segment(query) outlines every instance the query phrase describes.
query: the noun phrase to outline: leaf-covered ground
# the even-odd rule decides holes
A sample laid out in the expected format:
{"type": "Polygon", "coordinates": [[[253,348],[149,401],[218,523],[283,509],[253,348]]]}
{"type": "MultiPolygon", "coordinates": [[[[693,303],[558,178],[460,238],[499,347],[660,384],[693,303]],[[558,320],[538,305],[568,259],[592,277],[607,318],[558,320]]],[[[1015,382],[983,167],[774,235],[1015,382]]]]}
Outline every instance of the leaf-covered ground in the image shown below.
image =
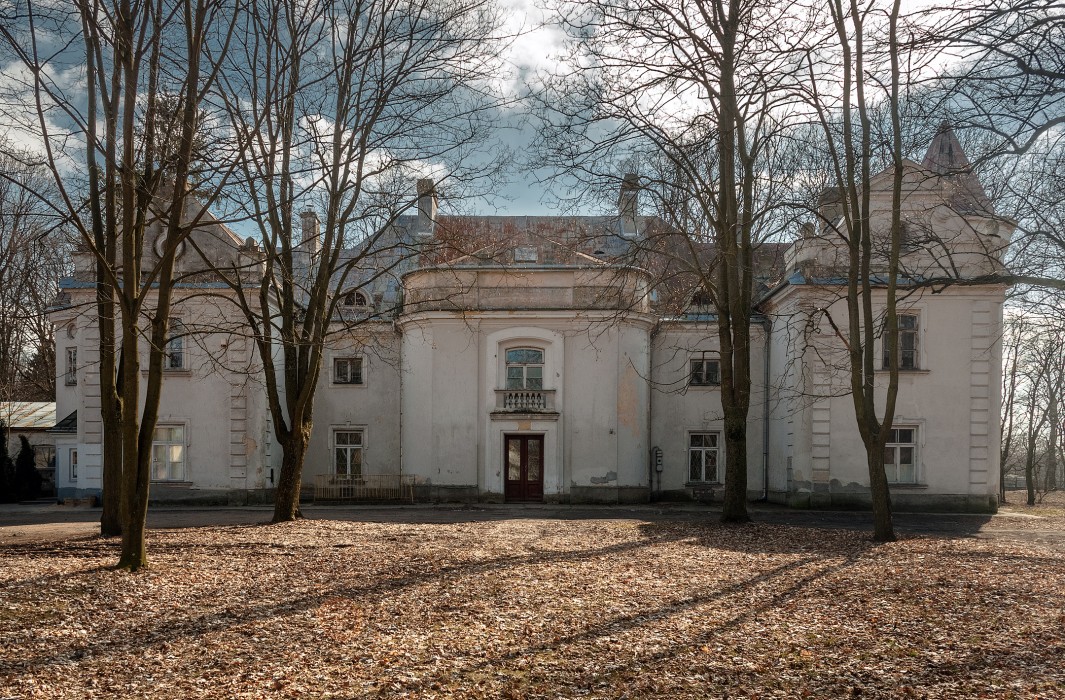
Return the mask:
{"type": "Polygon", "coordinates": [[[911,537],[886,545],[873,545],[865,533],[761,524],[740,528],[686,521],[515,519],[484,522],[378,523],[313,520],[275,526],[208,527],[151,531],[151,568],[134,575],[110,570],[117,544],[96,538],[0,548],[0,698],[364,698],[607,698],[816,697],[1065,698],[1065,565],[1061,552],[1033,542],[911,537]]]}

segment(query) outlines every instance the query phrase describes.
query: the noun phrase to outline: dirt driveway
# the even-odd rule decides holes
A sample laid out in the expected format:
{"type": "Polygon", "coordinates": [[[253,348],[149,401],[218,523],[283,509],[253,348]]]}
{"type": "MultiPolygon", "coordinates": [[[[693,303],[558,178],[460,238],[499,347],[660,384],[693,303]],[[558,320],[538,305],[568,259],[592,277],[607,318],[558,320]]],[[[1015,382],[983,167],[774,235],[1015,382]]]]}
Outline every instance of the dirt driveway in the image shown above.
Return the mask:
{"type": "MultiPolygon", "coordinates": [[[[655,522],[715,520],[720,516],[717,508],[687,504],[659,504],[614,506],[503,505],[444,505],[383,506],[306,506],[305,515],[313,519],[386,523],[453,523],[507,520],[635,520],[655,522]]],[[[1025,541],[1065,552],[1065,493],[1062,498],[1032,509],[1011,504],[995,515],[897,513],[894,518],[899,533],[956,538],[960,537],[1025,541]]],[[[58,541],[97,535],[100,512],[98,508],[60,506],[49,503],[0,505],[0,546],[58,541]]],[[[154,507],[149,511],[148,524],[150,529],[163,529],[265,523],[270,519],[271,509],[267,507],[154,507]]],[[[752,519],[761,522],[830,529],[871,530],[871,516],[865,512],[803,511],[758,504],[752,506],[752,519]]]]}

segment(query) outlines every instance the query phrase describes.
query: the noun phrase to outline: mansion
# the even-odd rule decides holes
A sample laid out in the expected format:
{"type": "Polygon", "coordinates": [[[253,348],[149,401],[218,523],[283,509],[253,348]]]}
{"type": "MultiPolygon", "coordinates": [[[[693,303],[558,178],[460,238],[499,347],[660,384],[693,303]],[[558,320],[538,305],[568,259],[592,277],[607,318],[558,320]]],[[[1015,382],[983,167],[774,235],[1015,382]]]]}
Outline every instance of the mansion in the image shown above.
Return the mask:
{"type": "MultiPolygon", "coordinates": [[[[399,217],[371,251],[351,249],[353,281],[342,289],[317,388],[311,441],[304,468],[304,493],[337,497],[337,486],[397,482],[416,500],[631,503],[662,499],[720,499],[726,465],[716,319],[711,305],[683,269],[670,275],[660,243],[670,235],[659,219],[640,215],[636,180],[625,178],[616,215],[599,217],[439,216],[432,182],[420,181],[417,213],[399,217]]],[[[752,395],[747,432],[749,497],[800,506],[861,506],[869,503],[869,477],[849,391],[848,359],[839,334],[846,334],[845,251],[830,230],[841,214],[838,197],[826,190],[817,223],[804,224],[791,243],[766,243],[755,256],[757,313],[752,320],[752,395]]],[[[281,467],[256,348],[237,323],[229,289],[197,265],[207,259],[254,267],[259,248],[216,221],[201,221],[177,263],[182,279],[175,292],[174,337],[167,349],[166,373],[152,456],[152,499],[239,502],[268,498],[281,467]]],[[[998,492],[1002,308],[1006,289],[998,284],[899,288],[899,395],[885,460],[894,505],[900,508],[994,511],[998,492]]],[[[922,163],[905,161],[903,263],[908,279],[979,278],[997,271],[1013,225],[996,215],[951,129],[937,132],[922,163]]],[[[101,431],[92,258],[81,252],[50,316],[56,330],[58,367],[56,482],[60,498],[97,494],[101,487],[101,431]]],[[[885,234],[890,222],[892,173],[886,171],[872,180],[873,228],[885,234]]],[[[302,214],[300,255],[313,268],[321,231],[315,213],[302,214]]],[[[884,289],[876,289],[873,304],[884,307],[884,289]]],[[[876,367],[886,367],[885,350],[879,347],[876,367]]],[[[158,256],[150,236],[144,256],[158,256]]]]}

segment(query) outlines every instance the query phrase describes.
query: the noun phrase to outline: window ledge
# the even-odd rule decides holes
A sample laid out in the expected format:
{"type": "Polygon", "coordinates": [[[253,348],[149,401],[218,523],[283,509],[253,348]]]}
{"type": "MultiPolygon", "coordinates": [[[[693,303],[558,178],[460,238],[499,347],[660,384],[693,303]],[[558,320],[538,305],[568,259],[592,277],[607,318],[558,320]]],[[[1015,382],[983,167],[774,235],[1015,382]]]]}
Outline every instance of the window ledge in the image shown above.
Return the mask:
{"type": "Polygon", "coordinates": [[[366,382],[338,382],[334,381],[329,385],[337,387],[362,387],[366,386],[366,382]]]}
{"type": "Polygon", "coordinates": [[[193,482],[189,481],[181,481],[159,480],[151,480],[150,484],[154,486],[163,486],[179,488],[190,488],[193,486],[193,482]]]}
{"type": "Polygon", "coordinates": [[[515,411],[499,410],[494,410],[489,413],[491,420],[535,420],[558,421],[560,413],[556,411],[535,411],[519,410],[515,411]]]}
{"type": "Polygon", "coordinates": [[[898,483],[888,482],[889,489],[894,490],[898,489],[907,490],[926,490],[929,488],[927,484],[923,483],[898,483]]]}
{"type": "Polygon", "coordinates": [[[688,389],[705,390],[711,389],[715,390],[719,390],[721,387],[720,383],[712,384],[698,384],[688,383],[688,389]]]}
{"type": "Polygon", "coordinates": [[[690,482],[685,482],[685,488],[723,488],[724,486],[723,482],[715,481],[717,482],[692,482],[688,481],[690,482]]]}
{"type": "MultiPolygon", "coordinates": [[[[907,375],[913,375],[930,374],[932,370],[926,369],[900,369],[898,371],[900,376],[907,375]]],[[[881,368],[874,370],[876,374],[889,374],[891,369],[881,368]]]]}

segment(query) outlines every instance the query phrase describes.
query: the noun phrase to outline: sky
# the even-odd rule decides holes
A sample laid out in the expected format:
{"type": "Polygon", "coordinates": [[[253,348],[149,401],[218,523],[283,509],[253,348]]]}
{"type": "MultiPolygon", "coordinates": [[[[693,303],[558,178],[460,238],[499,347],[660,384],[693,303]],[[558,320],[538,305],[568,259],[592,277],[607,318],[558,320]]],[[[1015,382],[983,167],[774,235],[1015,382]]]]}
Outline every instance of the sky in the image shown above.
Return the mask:
{"type": "MultiPolygon", "coordinates": [[[[562,30],[545,20],[545,12],[540,5],[543,0],[499,0],[503,3],[508,32],[516,35],[508,55],[511,71],[511,88],[516,92],[523,89],[525,80],[538,74],[552,70],[562,49],[564,36],[562,30]]],[[[547,171],[527,172],[519,157],[505,181],[498,183],[491,200],[465,203],[465,210],[483,214],[548,215],[561,212],[556,195],[564,193],[566,183],[547,171]]],[[[527,155],[535,138],[535,128],[520,104],[500,111],[498,119],[499,139],[520,156],[527,155]]],[[[566,213],[595,213],[601,202],[590,202],[577,207],[577,211],[567,208],[566,213]]],[[[0,85],[14,77],[15,70],[9,65],[0,66],[0,85]]],[[[923,4],[927,0],[912,0],[904,4],[909,11],[923,4]]],[[[26,142],[27,134],[9,130],[8,136],[26,142]]],[[[447,201],[441,203],[443,213],[448,211],[447,201]]],[[[0,137],[5,129],[0,125],[0,137]]]]}

